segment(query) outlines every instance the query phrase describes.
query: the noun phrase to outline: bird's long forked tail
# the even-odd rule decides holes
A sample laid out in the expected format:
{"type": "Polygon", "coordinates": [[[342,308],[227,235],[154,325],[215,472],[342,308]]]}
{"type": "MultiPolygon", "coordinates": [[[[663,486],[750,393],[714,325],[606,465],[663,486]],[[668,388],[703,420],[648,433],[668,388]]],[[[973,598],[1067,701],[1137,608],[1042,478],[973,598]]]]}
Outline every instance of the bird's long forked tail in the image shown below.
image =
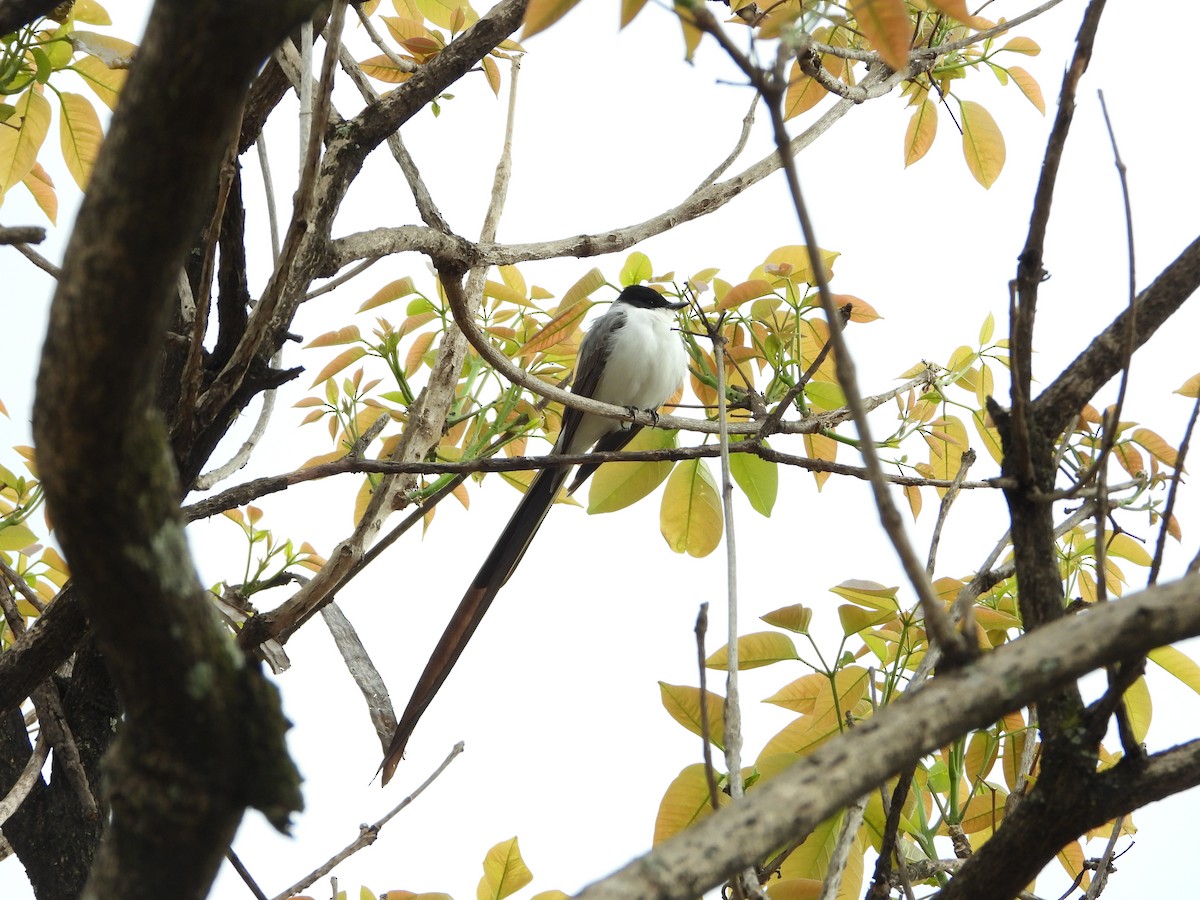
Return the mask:
{"type": "Polygon", "coordinates": [[[383,785],[387,784],[403,756],[407,743],[419,720],[443,684],[495,597],[517,566],[545,517],[569,471],[568,466],[543,469],[533,480],[455,611],[427,663],[399,722],[380,768],[383,785]]]}

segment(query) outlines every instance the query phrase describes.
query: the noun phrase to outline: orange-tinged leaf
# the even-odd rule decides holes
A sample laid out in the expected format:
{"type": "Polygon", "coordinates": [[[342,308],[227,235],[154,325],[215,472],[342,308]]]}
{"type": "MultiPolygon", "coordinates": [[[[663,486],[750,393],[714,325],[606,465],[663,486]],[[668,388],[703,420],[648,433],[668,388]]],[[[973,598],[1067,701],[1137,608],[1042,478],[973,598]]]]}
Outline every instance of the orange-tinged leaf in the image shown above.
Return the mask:
{"type": "Polygon", "coordinates": [[[842,721],[845,713],[853,709],[865,695],[868,684],[868,670],[859,666],[847,666],[834,674],[833,684],[827,675],[820,673],[807,675],[793,681],[763,701],[806,715],[811,716],[823,724],[836,724],[842,721]]]}
{"type": "Polygon", "coordinates": [[[966,0],[930,0],[933,6],[953,18],[961,22],[965,22],[970,18],[970,14],[967,8],[966,0]]]}
{"type": "Polygon", "coordinates": [[[735,307],[749,300],[756,299],[773,293],[772,286],[767,281],[760,279],[754,279],[731,287],[726,291],[713,309],[721,310],[735,307]]]}
{"type": "Polygon", "coordinates": [[[58,203],[52,180],[40,163],[35,163],[34,167],[25,177],[22,182],[33,196],[35,201],[45,214],[51,223],[56,223],[58,203]]]}
{"type": "MultiPolygon", "coordinates": [[[[808,248],[803,245],[787,245],[775,249],[767,257],[763,265],[753,272],[750,278],[767,278],[771,280],[786,279],[794,284],[811,284],[815,282],[808,248]]],[[[824,267],[827,278],[831,278],[833,274],[833,263],[841,252],[818,248],[816,254],[824,267]]]]}
{"type": "Polygon", "coordinates": [[[533,877],[523,860],[520,853],[517,838],[513,837],[492,847],[486,855],[483,864],[484,873],[477,889],[477,900],[502,900],[531,882],[533,877]]]}
{"type": "Polygon", "coordinates": [[[325,366],[315,378],[310,387],[314,387],[330,378],[365,355],[367,351],[363,346],[355,346],[347,349],[338,355],[325,366]]]}
{"type": "Polygon", "coordinates": [[[819,900],[823,887],[823,879],[797,878],[788,879],[771,879],[766,886],[766,892],[769,900],[819,900]]]}
{"type": "Polygon", "coordinates": [[[851,0],[849,7],[857,22],[859,28],[886,64],[894,70],[901,71],[907,67],[909,46],[912,34],[912,25],[909,19],[908,10],[903,0],[851,0]]]}
{"type": "MultiPolygon", "coordinates": [[[[739,637],[737,643],[739,671],[761,667],[781,661],[799,659],[792,639],[786,635],[772,631],[753,633],[739,637]]],[[[712,669],[727,671],[729,667],[729,654],[727,645],[712,653],[705,661],[705,667],[712,669]]]]}
{"type": "Polygon", "coordinates": [[[591,307],[592,303],[576,303],[564,309],[547,323],[520,348],[520,354],[526,356],[545,351],[567,339],[575,332],[579,323],[591,307]]]}
{"type": "Polygon", "coordinates": [[[990,188],[998,177],[1005,163],[1006,153],[1004,139],[993,117],[982,105],[973,101],[960,101],[960,112],[964,156],[971,174],[986,188],[990,188]]]}
{"type": "Polygon", "coordinates": [[[406,378],[416,373],[422,363],[422,359],[429,350],[436,336],[436,332],[427,332],[417,336],[414,340],[405,359],[404,370],[406,378]]]}
{"type": "Polygon", "coordinates": [[[1036,80],[1027,70],[1017,66],[1013,66],[1008,68],[1008,73],[1021,91],[1040,112],[1045,115],[1045,103],[1040,86],[1036,80]]]}
{"type": "MultiPolygon", "coordinates": [[[[674,720],[691,732],[701,737],[705,736],[704,720],[700,713],[700,688],[688,686],[672,685],[659,681],[661,699],[664,707],[674,720]]],[[[723,732],[724,698],[710,691],[705,691],[705,710],[707,714],[707,738],[719,749],[723,750],[723,732]]]]}
{"type": "Polygon", "coordinates": [[[387,55],[381,54],[362,60],[359,64],[363,72],[370,77],[382,82],[395,84],[405,82],[413,73],[398,66],[387,55]]]}
{"type": "Polygon", "coordinates": [[[524,40],[554,24],[577,4],[580,0],[530,0],[525,16],[522,38],[524,40]]]}
{"type": "Polygon", "coordinates": [[[660,509],[660,531],[673,551],[699,557],[707,556],[720,544],[723,526],[723,515],[718,487],[703,459],[680,461],[673,469],[664,492],[660,509]]]}
{"type": "Polygon", "coordinates": [[[798,633],[807,633],[812,616],[812,610],[799,604],[794,604],[773,611],[763,615],[760,619],[770,625],[798,633]]]}
{"type": "Polygon", "coordinates": [[[904,494],[909,504],[914,521],[918,519],[922,506],[922,499],[919,486],[911,485],[904,485],[903,490],[904,494]]]}
{"type": "Polygon", "coordinates": [[[656,846],[686,829],[691,825],[711,814],[712,810],[705,766],[702,762],[685,767],[668,787],[661,801],[655,823],[652,845],[656,846]]]}
{"type": "Polygon", "coordinates": [[[1143,428],[1136,428],[1130,436],[1132,440],[1139,444],[1153,456],[1171,468],[1177,467],[1177,451],[1170,447],[1163,438],[1153,431],[1143,428]]]}
{"type": "Polygon", "coordinates": [[[906,167],[920,160],[929,150],[936,136],[938,120],[938,107],[927,98],[915,108],[907,127],[904,146],[904,163],[906,167]]]}
{"type": "Polygon", "coordinates": [[[69,172],[80,189],[85,189],[103,138],[103,133],[99,119],[90,102],[82,95],[60,91],[60,137],[62,153],[69,172]]]}
{"type": "Polygon", "coordinates": [[[358,308],[358,312],[362,312],[415,293],[415,288],[411,277],[407,276],[389,283],[378,290],[358,308]]]}
{"type": "Polygon", "coordinates": [[[811,109],[827,96],[828,92],[816,80],[802,72],[797,63],[793,61],[783,106],[785,120],[790,119],[811,109]]]}
{"type": "MultiPolygon", "coordinates": [[[[674,466],[674,461],[606,463],[600,466],[592,477],[589,490],[587,510],[589,514],[607,513],[630,506],[651,493],[669,476],[674,466]]],[[[631,451],[644,450],[671,449],[675,447],[677,432],[658,428],[648,428],[640,431],[624,449],[631,451]]]]}
{"type": "Polygon", "coordinates": [[[0,195],[22,180],[32,171],[37,155],[48,132],[51,114],[49,102],[31,86],[15,103],[16,115],[0,126],[0,195]]]}
{"type": "Polygon", "coordinates": [[[606,283],[604,276],[598,268],[592,268],[565,292],[559,306],[559,310],[564,310],[590,296],[593,292],[606,283]]]}
{"type": "Polygon", "coordinates": [[[835,306],[839,309],[849,304],[851,308],[849,321],[857,323],[867,323],[878,320],[881,318],[875,309],[867,302],[856,296],[848,294],[831,294],[835,306]]]}
{"type": "Polygon", "coordinates": [[[361,340],[361,335],[357,326],[351,325],[337,330],[324,333],[305,345],[305,348],[323,347],[351,343],[361,340]]]}

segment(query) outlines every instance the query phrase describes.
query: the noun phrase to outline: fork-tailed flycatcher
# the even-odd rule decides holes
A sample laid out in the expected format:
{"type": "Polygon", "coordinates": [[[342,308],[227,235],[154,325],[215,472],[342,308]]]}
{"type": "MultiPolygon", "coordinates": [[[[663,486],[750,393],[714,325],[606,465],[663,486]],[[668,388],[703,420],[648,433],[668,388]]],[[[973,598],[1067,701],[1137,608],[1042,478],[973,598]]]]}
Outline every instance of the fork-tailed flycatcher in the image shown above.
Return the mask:
{"type": "MultiPolygon", "coordinates": [[[[648,287],[639,285],[625,288],[607,312],[586,332],[579,349],[572,393],[618,406],[653,411],[672,395],[683,379],[687,359],[683,344],[673,332],[677,312],[687,301],[674,302],[648,287]]],[[[381,768],[386,785],[400,760],[412,731],[458,659],[496,595],[515,570],[566,479],[570,467],[543,468],[536,475],[460,603],[425,668],[396,729],[381,768]]],[[[625,447],[642,426],[584,413],[568,407],[563,412],[561,430],[551,454],[576,454],[590,451],[617,451],[625,447]]],[[[600,464],[582,464],[569,490],[574,492],[600,464]]]]}

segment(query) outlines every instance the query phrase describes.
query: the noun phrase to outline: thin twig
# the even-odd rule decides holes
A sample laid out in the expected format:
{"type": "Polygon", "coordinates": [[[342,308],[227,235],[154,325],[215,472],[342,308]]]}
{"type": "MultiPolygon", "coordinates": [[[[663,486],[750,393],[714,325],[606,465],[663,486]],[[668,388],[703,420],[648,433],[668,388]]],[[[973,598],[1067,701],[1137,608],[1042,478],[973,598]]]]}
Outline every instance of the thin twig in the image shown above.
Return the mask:
{"type": "Polygon", "coordinates": [[[299,881],[277,895],[273,900],[287,900],[330,872],[340,863],[362,849],[374,843],[382,827],[419,797],[464,750],[464,743],[460,741],[454,745],[449,754],[431,775],[410,794],[384,816],[372,824],[360,826],[360,835],[342,850],[299,881]]]}
{"type": "Polygon", "coordinates": [[[268,900],[265,894],[235,852],[232,847],[228,847],[225,853],[227,861],[229,862],[247,887],[257,900],[268,900]]]}
{"type": "Polygon", "coordinates": [[[1095,874],[1089,886],[1085,895],[1086,900],[1096,900],[1106,887],[1117,842],[1121,834],[1126,816],[1118,816],[1115,822],[1104,851],[1100,859],[1097,863],[1095,874]]]}
{"type": "Polygon", "coordinates": [[[696,643],[698,655],[700,722],[706,780],[708,785],[710,806],[715,812],[720,806],[720,793],[713,764],[708,712],[705,638],[707,629],[707,614],[709,606],[708,602],[703,602],[700,606],[695,626],[696,643]]]}
{"type": "Polygon", "coordinates": [[[1172,518],[1179,485],[1181,484],[1185,461],[1200,411],[1200,394],[1198,394],[1176,456],[1176,464],[1162,515],[1162,524],[1160,528],[1148,580],[1149,585],[1156,585],[1163,559],[1166,539],[1172,518]]]}

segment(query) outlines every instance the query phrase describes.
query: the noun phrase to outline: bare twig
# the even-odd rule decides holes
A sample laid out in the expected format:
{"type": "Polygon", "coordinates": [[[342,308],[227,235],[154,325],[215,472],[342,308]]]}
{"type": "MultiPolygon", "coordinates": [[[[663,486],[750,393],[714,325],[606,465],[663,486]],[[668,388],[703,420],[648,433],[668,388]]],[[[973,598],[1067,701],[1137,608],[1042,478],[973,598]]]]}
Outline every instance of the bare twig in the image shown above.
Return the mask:
{"type": "Polygon", "coordinates": [[[1111,865],[1115,852],[1117,842],[1120,837],[1125,820],[1125,816],[1118,816],[1115,822],[1104,851],[1100,859],[1097,863],[1095,874],[1089,886],[1085,895],[1086,900],[1095,900],[1105,889],[1111,869],[1111,865]]]}
{"type": "Polygon", "coordinates": [[[698,655],[700,722],[706,778],[709,791],[709,799],[711,807],[715,812],[720,806],[720,793],[713,765],[708,713],[705,638],[707,627],[707,615],[709,604],[703,601],[700,606],[695,627],[696,642],[698,655]]]}
{"type": "Polygon", "coordinates": [[[353,626],[335,602],[331,601],[321,608],[321,614],[348,669],[366,702],[371,720],[380,739],[382,749],[385,753],[396,726],[396,716],[382,678],[374,665],[353,626]]]}
{"type": "Polygon", "coordinates": [[[380,819],[369,825],[360,826],[360,835],[344,848],[312,872],[276,896],[273,900],[287,900],[330,872],[340,863],[362,849],[374,843],[381,829],[400,812],[408,806],[430,786],[464,749],[464,742],[458,742],[434,772],[411,793],[380,819]]]}

